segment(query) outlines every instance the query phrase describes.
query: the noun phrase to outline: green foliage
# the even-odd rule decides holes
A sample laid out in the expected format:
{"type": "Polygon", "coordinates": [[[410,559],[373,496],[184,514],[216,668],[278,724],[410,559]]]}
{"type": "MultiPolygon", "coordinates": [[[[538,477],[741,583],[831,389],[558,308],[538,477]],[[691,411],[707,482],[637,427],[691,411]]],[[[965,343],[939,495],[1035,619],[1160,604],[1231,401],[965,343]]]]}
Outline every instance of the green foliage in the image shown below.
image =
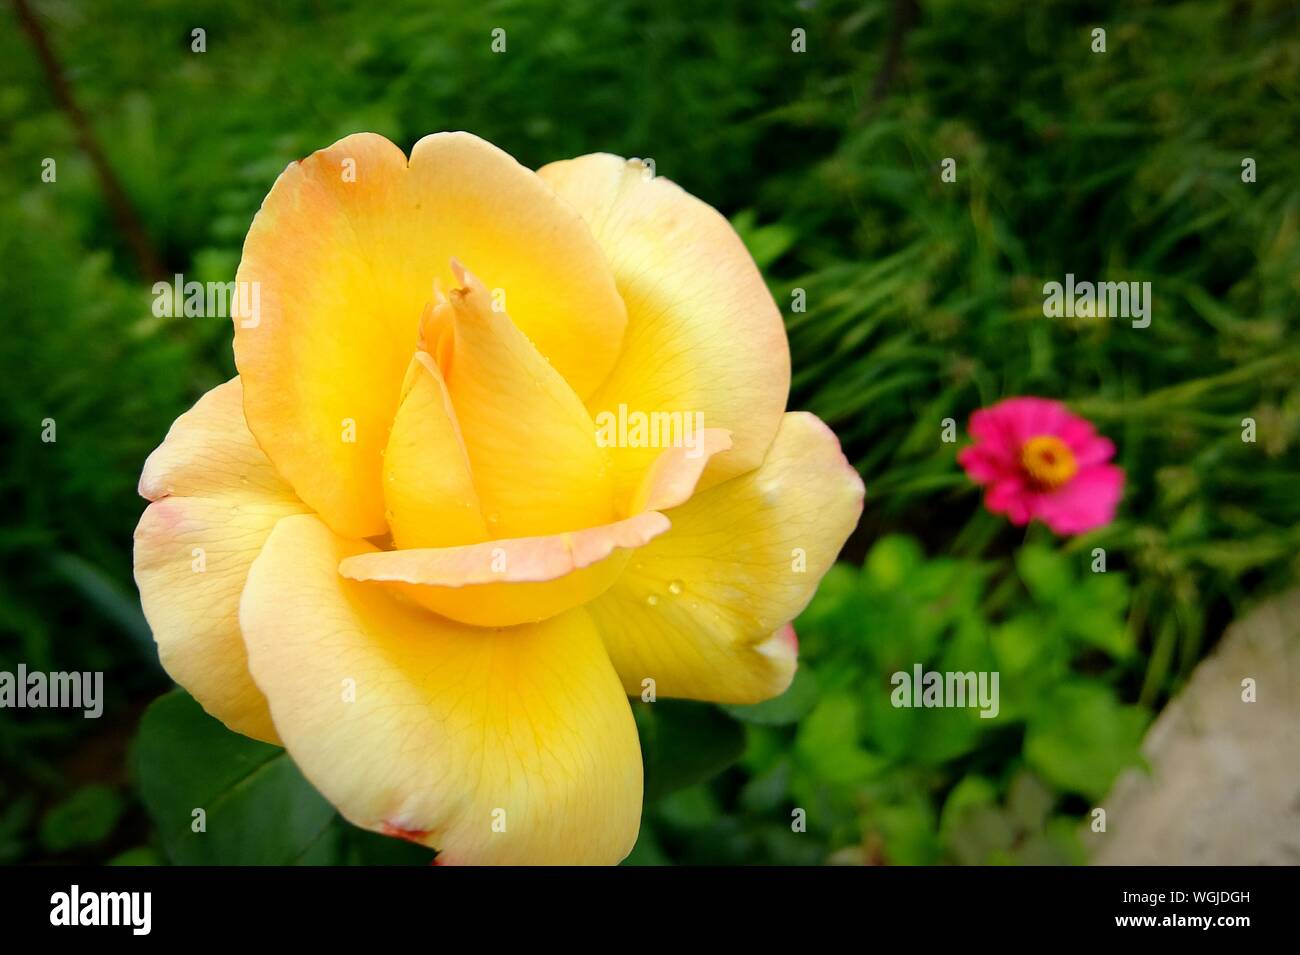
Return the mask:
{"type": "Polygon", "coordinates": [[[634,710],[643,756],[646,800],[651,800],[711,777],[737,760],[744,750],[744,735],[739,726],[712,706],[686,701],[664,701],[651,704],[636,704],[634,710]]]}
{"type": "Polygon", "coordinates": [[[725,776],[691,798],[688,814],[676,802],[648,813],[659,846],[709,841],[720,827],[767,834],[765,839],[738,840],[733,850],[744,861],[787,863],[809,861],[904,864],[1076,862],[1083,856],[1076,830],[1088,801],[1103,796],[1120,770],[1138,763],[1137,748],[1150,714],[1123,701],[1119,690],[1133,661],[1125,623],[1128,588],[1122,573],[1094,573],[1082,557],[1032,543],[1018,553],[1014,568],[969,558],[927,558],[915,537],[889,535],[874,543],[861,568],[838,564],[796,625],[801,637],[801,676],[781,698],[752,708],[728,708],[733,712],[811,711],[798,721],[749,719],[749,743],[742,764],[747,780],[725,776]],[[899,706],[894,697],[895,674],[925,670],[999,673],[997,715],[983,718],[974,699],[968,707],[899,706]],[[807,833],[791,831],[792,811],[806,812],[807,833]]]}
{"type": "Polygon", "coordinates": [[[5,797],[0,805],[0,864],[12,864],[21,859],[26,852],[27,832],[35,816],[36,798],[35,794],[30,792],[19,794],[0,788],[0,797],[5,797]]]}
{"type": "Polygon", "coordinates": [[[283,749],[231,733],[182,691],[176,690],[155,701],[142,718],[137,748],[139,787],[145,804],[157,826],[158,836],[170,862],[187,865],[267,865],[408,864],[431,861],[432,852],[353,829],[338,818],[332,806],[305,780],[283,749]]]}
{"type": "Polygon", "coordinates": [[[81,846],[92,846],[105,840],[113,831],[124,809],[124,799],[110,787],[100,784],[92,784],[77,791],[66,800],[50,809],[43,818],[40,829],[40,840],[45,851],[57,853],[81,846]]]}
{"type": "Polygon", "coordinates": [[[1025,757],[1029,764],[1062,790],[1077,792],[1095,799],[1104,795],[1117,772],[1137,760],[1137,750],[1148,716],[1137,707],[1121,706],[1109,688],[1094,683],[1068,682],[1053,688],[1033,714],[1025,740],[1025,757]]]}
{"type": "Polygon", "coordinates": [[[156,821],[161,842],[171,860],[181,864],[292,864],[313,859],[333,819],[334,809],[311,787],[282,749],[232,733],[205,713],[193,699],[178,689],[154,702],[142,718],[138,745],[139,781],[144,802],[156,821]]]}
{"type": "Polygon", "coordinates": [[[780,696],[758,704],[721,706],[722,711],[744,722],[759,725],[786,725],[795,723],[807,716],[816,704],[820,693],[816,679],[810,669],[801,669],[796,672],[792,685],[780,696]]]}
{"type": "Polygon", "coordinates": [[[957,446],[937,440],[945,418],[963,425],[971,411],[1008,396],[1029,394],[1064,399],[1116,442],[1128,482],[1119,520],[1075,545],[1106,548],[1111,565],[1133,570],[1138,628],[1132,649],[1147,656],[1141,699],[1154,704],[1180,683],[1226,620],[1240,612],[1249,595],[1294,578],[1300,533],[1300,340],[1297,336],[1300,199],[1300,135],[1294,119],[1300,84],[1296,8],[1286,3],[1070,4],[925,2],[891,95],[868,107],[827,97],[807,118],[809,138],[834,126],[837,144],[800,179],[767,179],[757,221],[794,224],[798,236],[779,263],[778,302],[788,303],[795,287],[806,293],[807,311],[790,314],[795,400],[832,423],[870,491],[865,530],[914,529],[934,548],[972,553],[1015,546],[1006,530],[982,539],[974,491],[953,462],[957,446]],[[1151,327],[1137,330],[1124,319],[1045,319],[1043,283],[1064,280],[1067,272],[1088,280],[1150,281],[1154,298],[1151,327]],[[1269,173],[1243,183],[1241,162],[1248,156],[1269,173]],[[1091,52],[1090,29],[1107,28],[1107,53],[1091,52]],[[957,182],[940,181],[939,163],[956,159],[957,182]],[[1242,441],[1242,421],[1257,421],[1257,442],[1242,441]]]}

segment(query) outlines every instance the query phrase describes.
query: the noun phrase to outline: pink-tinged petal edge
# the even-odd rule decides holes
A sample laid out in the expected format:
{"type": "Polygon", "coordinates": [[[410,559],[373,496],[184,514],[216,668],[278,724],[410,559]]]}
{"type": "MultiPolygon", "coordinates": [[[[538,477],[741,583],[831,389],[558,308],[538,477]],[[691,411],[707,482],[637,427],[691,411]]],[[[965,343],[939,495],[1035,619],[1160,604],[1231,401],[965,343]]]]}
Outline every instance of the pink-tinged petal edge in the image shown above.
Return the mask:
{"type": "Polygon", "coordinates": [[[641,547],[670,528],[670,520],[657,511],[646,511],[618,522],[568,533],[535,537],[491,540],[476,544],[442,548],[426,548],[366,553],[345,558],[338,567],[341,574],[349,579],[435,585],[454,588],[489,583],[551,581],[604,560],[616,550],[641,547]]]}

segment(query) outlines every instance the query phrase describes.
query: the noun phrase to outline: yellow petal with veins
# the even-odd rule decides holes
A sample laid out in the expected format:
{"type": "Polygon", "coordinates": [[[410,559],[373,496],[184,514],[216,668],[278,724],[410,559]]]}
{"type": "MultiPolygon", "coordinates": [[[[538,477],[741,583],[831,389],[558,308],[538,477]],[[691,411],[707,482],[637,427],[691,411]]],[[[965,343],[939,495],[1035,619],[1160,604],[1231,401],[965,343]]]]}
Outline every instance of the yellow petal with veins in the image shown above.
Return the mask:
{"type": "Polygon", "coordinates": [[[584,222],[542,179],[493,146],[467,133],[443,133],[421,139],[408,161],[400,149],[376,134],[355,134],[288,167],[279,177],[250,228],[236,280],[249,296],[234,310],[236,363],[243,377],[248,425],[280,474],[333,529],[352,537],[385,533],[382,458],[423,310],[433,298],[434,283],[450,284],[452,256],[471,262],[490,289],[506,291],[513,320],[580,395],[590,394],[607,375],[620,349],[627,317],[603,256],[584,222]]]}
{"type": "MultiPolygon", "coordinates": [[[[787,401],[790,377],[789,349],[781,316],[749,252],[728,222],[715,210],[665,178],[652,176],[643,164],[602,153],[546,165],[538,173],[585,218],[607,256],[628,311],[625,345],[609,378],[586,402],[594,415],[618,413],[620,404],[631,412],[701,413],[704,425],[731,431],[734,448],[712,460],[700,486],[707,487],[758,466],[775,434],[787,401]]],[[[613,455],[621,495],[630,493],[658,453],[652,448],[621,448],[613,455]]]]}
{"type": "Polygon", "coordinates": [[[390,528],[395,546],[402,548],[451,546],[486,540],[489,536],[461,431],[442,374],[431,356],[421,350],[412,358],[403,387],[403,394],[385,451],[385,494],[390,528]]]}
{"type": "Polygon", "coordinates": [[[792,633],[783,629],[807,604],[860,517],[864,491],[860,477],[844,458],[834,434],[815,417],[805,413],[786,414],[765,461],[757,470],[702,492],[672,511],[672,530],[638,551],[615,585],[588,605],[628,693],[640,693],[643,679],[654,678],[658,695],[735,703],[755,703],[781,693],[793,677],[796,656],[792,633]]]}
{"type": "Polygon", "coordinates": [[[576,393],[504,312],[496,310],[488,288],[456,264],[457,284],[446,302],[434,306],[421,336],[438,362],[462,437],[490,538],[540,536],[609,524],[616,516],[609,453],[597,445],[595,425],[576,393]]]}
{"type": "Polygon", "coordinates": [[[338,538],[313,515],[286,519],[275,529],[249,575],[240,613],[254,678],[265,694],[285,747],[308,779],[354,824],[437,847],[443,863],[614,864],[628,854],[638,834],[642,773],[637,733],[626,698],[586,612],[579,609],[539,624],[496,630],[465,627],[395,600],[379,585],[348,580],[337,573],[340,561],[373,548],[338,538]]]}
{"type": "Polygon", "coordinates": [[[244,424],[240,380],[236,378],[209,391],[174,423],[163,443],[148,458],[140,480],[140,493],[150,501],[135,532],[134,568],[142,606],[158,646],[160,659],[167,672],[193,695],[207,711],[234,730],[268,742],[278,741],[265,701],[248,672],[246,651],[238,625],[238,605],[248,570],[275,525],[281,518],[308,510],[276,474],[244,424]]]}
{"type": "Polygon", "coordinates": [[[661,452],[644,475],[630,502],[630,512],[635,514],[645,510],[666,510],[683,504],[692,496],[709,461],[715,456],[732,448],[730,433],[723,429],[704,429],[697,448],[670,448],[661,452]]]}

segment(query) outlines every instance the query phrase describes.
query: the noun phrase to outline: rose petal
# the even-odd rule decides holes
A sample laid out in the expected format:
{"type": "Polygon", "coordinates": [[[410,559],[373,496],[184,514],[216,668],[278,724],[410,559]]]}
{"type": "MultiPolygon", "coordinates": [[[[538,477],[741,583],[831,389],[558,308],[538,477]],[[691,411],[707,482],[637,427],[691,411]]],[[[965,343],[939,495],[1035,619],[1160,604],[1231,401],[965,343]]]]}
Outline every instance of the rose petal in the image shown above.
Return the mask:
{"type": "Polygon", "coordinates": [[[140,494],[153,501],[144,512],[135,533],[134,566],[142,607],[158,646],[160,659],[167,672],[193,695],[208,712],[236,731],[271,743],[278,740],[264,699],[248,672],[246,651],[238,626],[238,605],[248,570],[275,524],[285,516],[304,513],[307,509],[276,474],[244,424],[240,380],[236,378],[209,391],[174,423],[163,443],[146,461],[140,483],[140,494]]]}
{"type": "Polygon", "coordinates": [[[591,601],[613,584],[627,563],[630,551],[643,546],[669,529],[669,520],[658,512],[644,512],[631,518],[598,527],[549,536],[493,540],[478,544],[437,549],[394,550],[364,554],[344,560],[338,570],[349,579],[388,583],[398,593],[448,618],[475,625],[497,627],[542,620],[591,601]]]}
{"type": "Polygon", "coordinates": [[[497,630],[464,627],[395,600],[381,588],[345,579],[336,572],[341,560],[373,549],[367,543],[343,541],[312,515],[286,519],[275,529],[249,576],[240,613],[254,676],[265,693],[286,748],[306,777],[354,824],[374,831],[396,833],[440,850],[440,862],[493,864],[616,863],[629,852],[637,836],[641,805],[642,769],[636,730],[627,700],[590,621],[581,609],[540,624],[497,630]]]}
{"type": "Polygon", "coordinates": [[[722,429],[706,429],[700,435],[698,447],[693,449],[684,447],[663,450],[644,475],[629,505],[629,512],[634,514],[647,510],[666,510],[683,504],[693,495],[708,463],[714,456],[730,449],[732,445],[730,433],[722,429]]]}
{"type": "Polygon", "coordinates": [[[403,388],[403,394],[385,450],[385,494],[392,537],[398,547],[442,546],[486,540],[489,536],[464,441],[441,373],[429,354],[418,352],[411,361],[403,388]]]}
{"type": "Polygon", "coordinates": [[[812,414],[786,414],[767,458],[759,469],[698,494],[672,512],[673,529],[637,552],[615,586],[588,605],[628,693],[641,694],[643,679],[653,679],[659,695],[736,703],[754,703],[782,692],[795,669],[795,647],[787,638],[772,636],[803,610],[860,517],[864,493],[861,479],[844,458],[832,432],[812,414]]]}
{"type": "Polygon", "coordinates": [[[431,354],[438,359],[463,440],[489,536],[499,538],[545,535],[609,523],[616,517],[609,453],[597,444],[596,427],[577,394],[504,313],[493,309],[488,290],[473,276],[458,267],[460,288],[433,310],[424,335],[431,354]]]}
{"type": "MultiPolygon", "coordinates": [[[[627,308],[628,326],[623,352],[608,380],[587,402],[592,411],[617,414],[621,404],[630,412],[702,413],[705,426],[731,431],[734,448],[712,460],[700,486],[707,487],[757,467],[777,431],[788,395],[790,372],[788,345],[781,316],[754,262],[730,224],[712,208],[663,177],[651,177],[645,167],[604,153],[546,165],[539,173],[586,219],[608,258],[627,308]]],[[[657,457],[656,448],[621,448],[613,455],[621,497],[628,495],[657,457]]]]}
{"type": "Polygon", "coordinates": [[[245,384],[248,424],[277,469],[303,499],[335,529],[351,537],[385,533],[381,459],[424,308],[434,299],[434,281],[450,288],[453,256],[472,264],[489,289],[505,291],[513,320],[582,396],[590,393],[607,376],[621,347],[626,318],[610,272],[585,223],[541,179],[495,147],[467,133],[443,133],[420,140],[409,161],[395,145],[374,134],[353,135],[288,167],[278,179],[250,228],[237,278],[242,287],[259,290],[257,315],[244,305],[235,310],[235,354],[245,384]]]}

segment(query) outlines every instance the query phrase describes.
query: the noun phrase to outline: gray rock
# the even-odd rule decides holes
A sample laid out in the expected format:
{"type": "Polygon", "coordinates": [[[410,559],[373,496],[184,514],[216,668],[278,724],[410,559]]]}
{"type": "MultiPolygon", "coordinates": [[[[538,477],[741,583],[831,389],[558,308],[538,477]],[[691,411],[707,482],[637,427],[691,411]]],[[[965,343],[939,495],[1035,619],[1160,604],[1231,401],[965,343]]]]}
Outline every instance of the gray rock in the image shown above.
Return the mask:
{"type": "Polygon", "coordinates": [[[1106,810],[1107,833],[1099,834],[1086,827],[1081,837],[1094,865],[1300,865],[1300,589],[1263,603],[1229,629],[1217,650],[1197,667],[1184,690],[1168,705],[1147,733],[1142,752],[1151,770],[1135,769],[1122,774],[1101,806],[1106,810]],[[1243,702],[1243,680],[1255,680],[1256,703],[1243,702]]]}

